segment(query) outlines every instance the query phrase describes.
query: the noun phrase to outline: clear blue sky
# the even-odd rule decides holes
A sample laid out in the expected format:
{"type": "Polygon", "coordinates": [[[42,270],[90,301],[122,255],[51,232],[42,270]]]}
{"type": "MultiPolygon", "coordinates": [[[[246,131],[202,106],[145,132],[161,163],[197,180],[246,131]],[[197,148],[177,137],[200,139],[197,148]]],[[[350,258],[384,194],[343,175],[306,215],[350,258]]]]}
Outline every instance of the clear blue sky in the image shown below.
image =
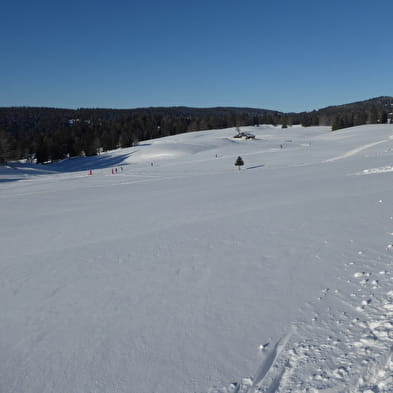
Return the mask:
{"type": "Polygon", "coordinates": [[[246,106],[287,111],[299,111],[316,109],[329,105],[346,103],[384,95],[392,95],[393,51],[392,43],[393,0],[296,0],[202,0],[196,1],[164,0],[116,0],[108,1],[94,0],[42,1],[13,0],[2,4],[0,31],[0,106],[25,106],[126,108],[181,105],[201,107],[218,106],[246,106]]]}

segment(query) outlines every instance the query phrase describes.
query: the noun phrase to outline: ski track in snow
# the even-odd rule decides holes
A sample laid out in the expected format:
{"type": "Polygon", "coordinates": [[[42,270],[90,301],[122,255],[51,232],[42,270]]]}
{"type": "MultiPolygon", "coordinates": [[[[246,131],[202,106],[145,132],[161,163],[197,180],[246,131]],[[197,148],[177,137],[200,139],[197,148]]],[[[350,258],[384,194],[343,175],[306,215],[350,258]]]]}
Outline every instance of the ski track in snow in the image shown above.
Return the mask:
{"type": "Polygon", "coordinates": [[[365,150],[378,145],[382,143],[386,143],[391,139],[386,139],[388,140],[384,140],[375,142],[360,146],[360,147],[351,150],[341,155],[325,160],[326,163],[332,162],[351,157],[365,150]]]}

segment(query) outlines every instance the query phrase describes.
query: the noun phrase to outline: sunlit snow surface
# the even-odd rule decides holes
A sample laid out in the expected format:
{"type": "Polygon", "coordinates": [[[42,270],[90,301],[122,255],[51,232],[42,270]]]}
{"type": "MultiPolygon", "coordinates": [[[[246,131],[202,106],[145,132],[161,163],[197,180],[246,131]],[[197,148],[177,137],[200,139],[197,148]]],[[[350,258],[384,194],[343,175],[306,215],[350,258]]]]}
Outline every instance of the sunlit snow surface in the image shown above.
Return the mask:
{"type": "Polygon", "coordinates": [[[133,148],[117,150],[96,157],[76,158],[50,165],[13,164],[11,168],[0,168],[0,393],[89,393],[140,393],[319,392],[384,393],[393,391],[393,138],[393,125],[375,125],[330,132],[329,127],[287,128],[264,126],[243,128],[257,136],[257,140],[233,140],[234,129],[190,133],[141,143],[133,148]],[[240,154],[245,164],[240,170],[233,165],[240,154]]]}

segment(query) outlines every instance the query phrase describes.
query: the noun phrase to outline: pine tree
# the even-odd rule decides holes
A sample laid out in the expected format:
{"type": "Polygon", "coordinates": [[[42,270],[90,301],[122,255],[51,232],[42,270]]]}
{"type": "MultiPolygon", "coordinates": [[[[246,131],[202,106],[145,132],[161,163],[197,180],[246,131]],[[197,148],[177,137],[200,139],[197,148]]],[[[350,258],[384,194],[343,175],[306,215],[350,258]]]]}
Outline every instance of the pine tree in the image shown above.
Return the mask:
{"type": "Polygon", "coordinates": [[[238,166],[239,171],[241,167],[242,166],[244,165],[244,163],[243,159],[239,156],[238,156],[235,163],[235,166],[238,166]]]}

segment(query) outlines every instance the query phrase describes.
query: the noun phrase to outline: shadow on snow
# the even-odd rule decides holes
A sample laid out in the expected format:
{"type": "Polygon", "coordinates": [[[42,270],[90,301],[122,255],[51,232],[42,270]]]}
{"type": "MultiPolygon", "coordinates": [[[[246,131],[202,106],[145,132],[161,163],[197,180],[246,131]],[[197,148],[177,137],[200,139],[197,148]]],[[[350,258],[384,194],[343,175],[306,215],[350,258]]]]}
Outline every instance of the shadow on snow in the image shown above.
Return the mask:
{"type": "Polygon", "coordinates": [[[49,175],[49,174],[73,172],[85,171],[102,169],[124,165],[128,165],[123,162],[131,155],[135,152],[113,156],[102,155],[100,156],[78,157],[74,157],[54,163],[46,164],[11,163],[2,172],[0,169],[0,183],[10,182],[24,180],[30,176],[49,175]]]}
{"type": "Polygon", "coordinates": [[[59,162],[51,164],[46,164],[45,167],[50,170],[56,172],[74,172],[86,170],[92,170],[103,169],[123,165],[124,160],[134,153],[135,152],[131,153],[114,156],[110,156],[102,155],[98,156],[80,157],[76,157],[68,159],[63,160],[59,162]]]}

